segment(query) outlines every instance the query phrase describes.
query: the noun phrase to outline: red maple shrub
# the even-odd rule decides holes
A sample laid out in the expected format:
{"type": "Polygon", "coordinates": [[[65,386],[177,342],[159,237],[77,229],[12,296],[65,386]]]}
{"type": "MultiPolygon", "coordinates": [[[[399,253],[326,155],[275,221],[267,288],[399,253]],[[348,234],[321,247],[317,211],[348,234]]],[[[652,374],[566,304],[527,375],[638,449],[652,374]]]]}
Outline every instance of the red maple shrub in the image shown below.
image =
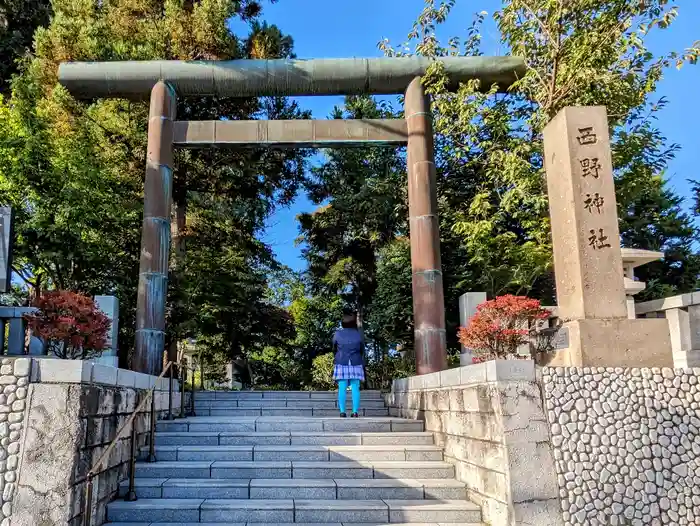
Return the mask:
{"type": "Polygon", "coordinates": [[[461,327],[459,331],[459,340],[466,347],[470,349],[477,355],[474,361],[483,361],[489,359],[515,357],[519,346],[528,343],[533,335],[534,329],[530,327],[534,321],[546,319],[551,315],[551,311],[541,307],[540,301],[522,296],[504,295],[483,303],[477,307],[477,312],[469,321],[467,327],[461,327]]]}
{"type": "Polygon", "coordinates": [[[93,299],[78,293],[67,291],[51,291],[45,293],[35,301],[34,306],[39,310],[26,316],[28,323],[34,334],[43,340],[48,347],[49,353],[65,359],[86,359],[99,355],[107,346],[107,335],[112,323],[107,316],[98,309],[93,299]]]}

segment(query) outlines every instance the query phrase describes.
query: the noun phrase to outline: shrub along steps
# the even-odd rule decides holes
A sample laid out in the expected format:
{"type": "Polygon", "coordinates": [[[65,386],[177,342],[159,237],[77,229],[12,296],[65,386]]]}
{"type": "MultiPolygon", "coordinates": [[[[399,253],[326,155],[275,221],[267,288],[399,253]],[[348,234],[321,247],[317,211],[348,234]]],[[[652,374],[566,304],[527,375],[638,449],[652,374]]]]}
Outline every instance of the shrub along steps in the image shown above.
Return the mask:
{"type": "MultiPolygon", "coordinates": [[[[357,500],[391,499],[396,500],[462,500],[466,498],[465,484],[452,479],[252,479],[146,479],[136,479],[136,491],[140,499],[175,499],[190,498],[213,499],[266,499],[270,500],[287,499],[357,500]]],[[[128,488],[128,481],[120,484],[120,495],[125,495],[128,488]]]]}
{"type": "MultiPolygon", "coordinates": [[[[443,460],[443,451],[436,446],[428,445],[399,446],[395,445],[358,445],[344,446],[322,445],[297,445],[219,446],[188,446],[156,446],[155,451],[157,461],[252,461],[373,461],[377,460],[394,461],[405,461],[418,460],[422,461],[443,460]]],[[[147,458],[148,448],[142,450],[142,458],[147,458]]]]}
{"type": "Polygon", "coordinates": [[[335,446],[350,445],[394,445],[398,446],[421,445],[434,445],[433,433],[419,431],[415,432],[371,433],[337,432],[296,432],[161,432],[156,434],[156,446],[194,445],[209,446],[227,446],[246,445],[251,446],[274,445],[331,445],[335,446]]]}
{"type": "Polygon", "coordinates": [[[449,501],[411,500],[303,500],[281,499],[277,500],[207,499],[144,499],[133,502],[115,501],[109,506],[109,518],[115,522],[148,523],[178,522],[191,523],[336,523],[371,523],[375,524],[394,523],[479,523],[481,519],[480,509],[471,502],[464,500],[449,501]]]}
{"type": "Polygon", "coordinates": [[[197,416],[171,421],[159,421],[156,426],[157,432],[284,432],[288,431],[321,432],[385,432],[408,431],[423,431],[423,422],[387,417],[371,417],[358,419],[334,417],[286,417],[282,416],[238,417],[201,417],[197,416]]]}

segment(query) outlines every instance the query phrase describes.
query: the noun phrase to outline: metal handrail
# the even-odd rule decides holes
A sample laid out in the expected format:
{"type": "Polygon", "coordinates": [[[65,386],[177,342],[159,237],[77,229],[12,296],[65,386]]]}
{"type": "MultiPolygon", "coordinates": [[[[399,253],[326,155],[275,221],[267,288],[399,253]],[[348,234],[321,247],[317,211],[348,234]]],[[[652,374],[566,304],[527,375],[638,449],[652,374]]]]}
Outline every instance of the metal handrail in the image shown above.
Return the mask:
{"type": "MultiPolygon", "coordinates": [[[[85,500],[83,504],[83,526],[90,526],[91,521],[93,493],[93,480],[106,460],[113,451],[127,428],[131,425],[131,449],[129,487],[125,500],[130,501],[136,500],[136,495],[134,491],[135,464],[137,447],[136,442],[136,427],[134,423],[137,416],[150,400],[151,406],[150,411],[151,415],[150,422],[149,454],[148,461],[152,462],[156,461],[154,452],[155,434],[155,400],[154,393],[160,380],[164,377],[166,373],[170,372],[169,385],[169,416],[172,420],[173,366],[177,364],[181,366],[181,356],[178,356],[178,362],[168,361],[163,370],[127,420],[118,430],[114,438],[89,471],[86,477],[85,500]]],[[[181,410],[179,414],[183,415],[182,406],[183,402],[181,399],[181,410]]]]}

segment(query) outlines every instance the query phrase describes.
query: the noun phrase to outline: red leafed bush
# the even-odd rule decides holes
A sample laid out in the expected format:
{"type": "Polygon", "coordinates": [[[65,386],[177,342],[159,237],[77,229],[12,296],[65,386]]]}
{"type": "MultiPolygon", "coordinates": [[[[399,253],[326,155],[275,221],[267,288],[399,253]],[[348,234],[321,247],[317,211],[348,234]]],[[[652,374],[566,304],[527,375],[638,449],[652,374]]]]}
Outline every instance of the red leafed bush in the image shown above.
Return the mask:
{"type": "Polygon", "coordinates": [[[467,327],[460,328],[459,339],[462,344],[474,352],[479,360],[512,357],[516,354],[518,347],[529,342],[534,330],[530,328],[533,321],[547,319],[552,312],[541,307],[540,301],[522,296],[505,295],[497,297],[478,306],[477,312],[469,321],[467,327]]]}
{"type": "Polygon", "coordinates": [[[69,359],[87,359],[100,354],[107,346],[107,335],[112,323],[107,316],[98,309],[93,299],[75,292],[65,291],[51,291],[43,294],[33,305],[39,310],[26,316],[28,323],[34,334],[46,342],[50,354],[54,354],[59,357],[69,359]]]}

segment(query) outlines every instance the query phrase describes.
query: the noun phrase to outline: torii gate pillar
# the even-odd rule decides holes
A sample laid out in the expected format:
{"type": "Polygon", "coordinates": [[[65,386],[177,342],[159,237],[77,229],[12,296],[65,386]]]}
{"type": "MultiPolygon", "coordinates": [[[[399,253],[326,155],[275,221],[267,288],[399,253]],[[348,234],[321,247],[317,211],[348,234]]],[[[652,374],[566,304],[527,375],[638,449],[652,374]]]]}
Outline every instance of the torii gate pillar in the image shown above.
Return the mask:
{"type": "Polygon", "coordinates": [[[441,265],[434,154],[432,119],[429,99],[425,93],[420,77],[416,77],[407,87],[405,95],[405,116],[408,134],[407,155],[409,211],[414,320],[414,337],[417,374],[426,374],[447,369],[444,297],[441,265]]]}

